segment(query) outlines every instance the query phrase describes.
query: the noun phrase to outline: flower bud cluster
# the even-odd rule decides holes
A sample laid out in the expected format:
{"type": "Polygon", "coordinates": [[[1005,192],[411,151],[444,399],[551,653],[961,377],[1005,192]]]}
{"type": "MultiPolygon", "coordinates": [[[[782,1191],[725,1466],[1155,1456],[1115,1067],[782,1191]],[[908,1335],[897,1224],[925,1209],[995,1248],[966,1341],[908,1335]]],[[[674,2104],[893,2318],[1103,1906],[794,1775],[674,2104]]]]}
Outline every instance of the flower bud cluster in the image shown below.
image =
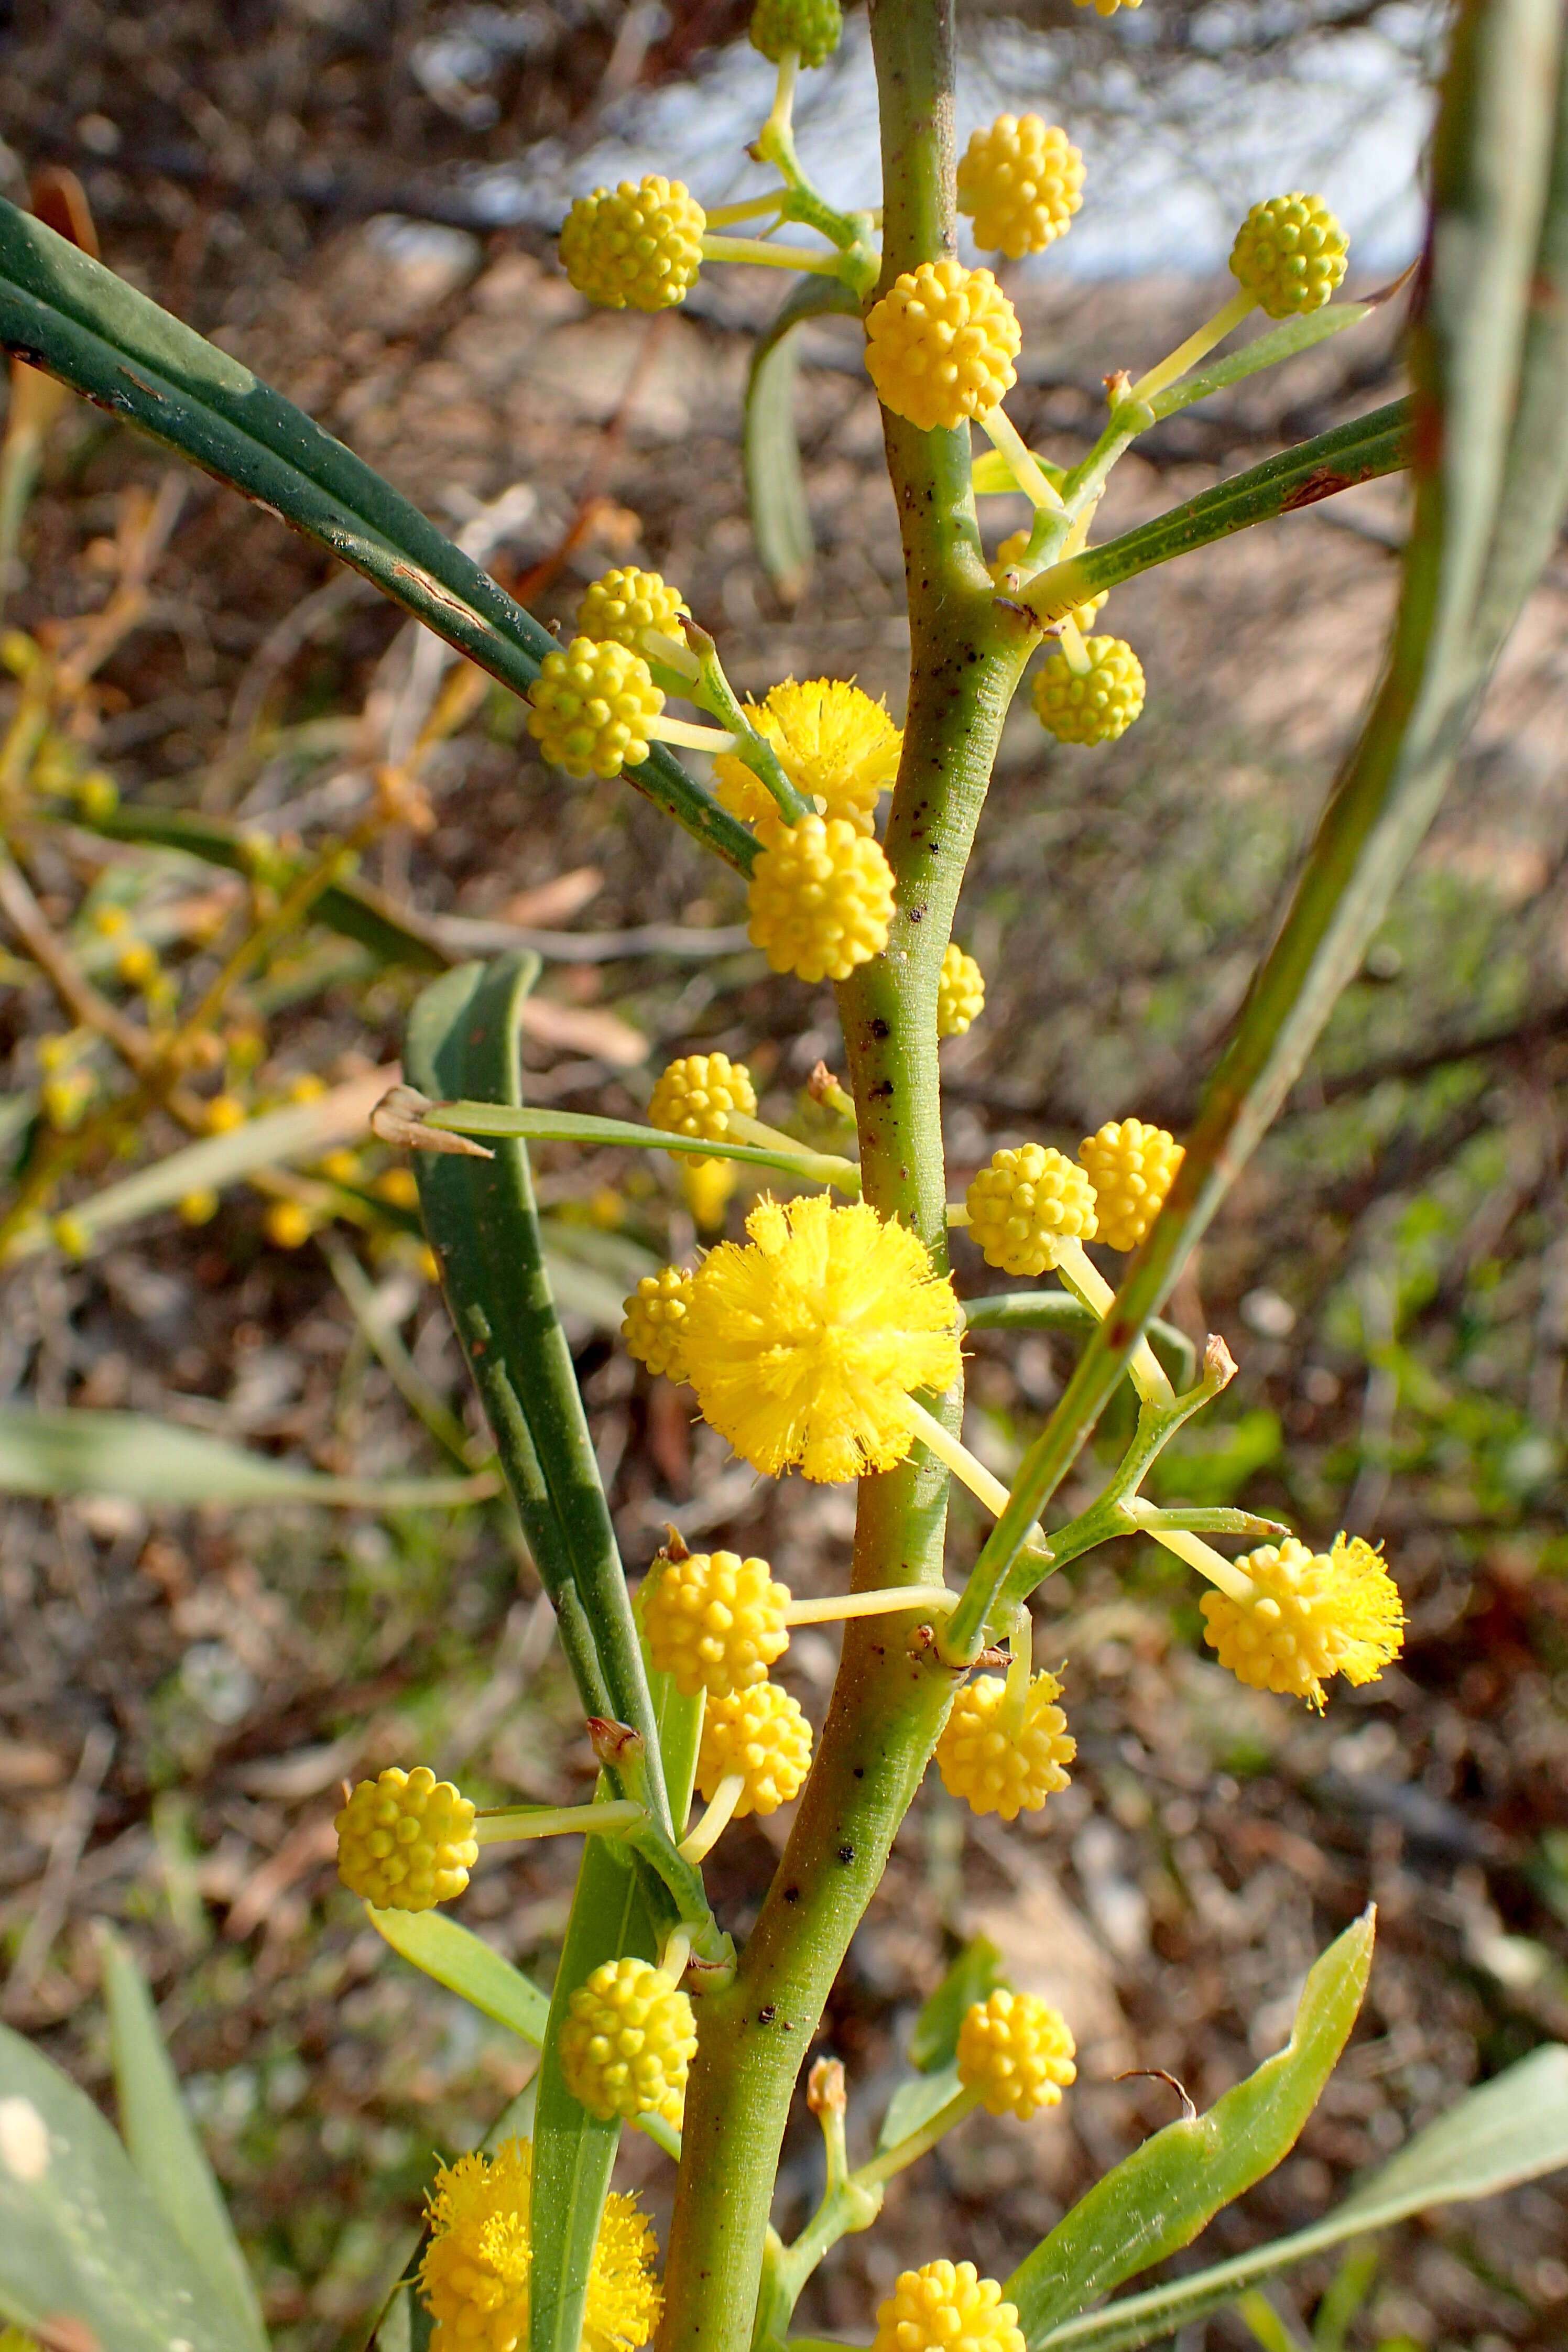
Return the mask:
{"type": "Polygon", "coordinates": [[[972,216],[975,243],[984,249],[999,251],[1011,260],[1043,250],[1067,231],[1081,202],[1084,171],[1081,154],[1061,130],[1031,112],[1019,117],[1005,113],[973,135],[956,173],[958,210],[972,216]]]}
{"type": "Polygon", "coordinates": [[[883,406],[923,430],[956,426],[997,406],[1016,380],[1013,363],[1021,347],[1021,331],[1014,309],[988,269],[968,270],[954,259],[945,258],[900,274],[867,319],[866,363],[883,406]]]}
{"type": "Polygon", "coordinates": [[[454,1899],[466,1886],[479,1850],[472,1834],[476,1809],[450,1782],[439,1781],[426,1766],[409,1772],[393,1766],[374,1780],[361,1780],[336,1818],[339,1877],[350,1889],[380,1909],[423,1911],[454,1899]]]}
{"type": "Polygon", "coordinates": [[[623,182],[614,190],[603,186],[574,201],[560,236],[560,257],[571,284],[590,300],[604,307],[656,311],[684,301],[701,268],[704,210],[681,182],[651,173],[637,183],[623,182]]]}
{"type": "Polygon", "coordinates": [[[1039,1810],[1050,1795],[1068,1787],[1069,1777],[1064,1767],[1076,1756],[1076,1740],[1067,1732],[1065,1714],[1056,1703],[1061,1687],[1054,1675],[1042,1671],[1031,1679],[1017,1724],[1007,1721],[1005,1677],[995,1675],[978,1675],[959,1691],[934,1752],[944,1787],[978,1814],[995,1813],[1011,1822],[1021,1810],[1039,1810]]]}
{"type": "Polygon", "coordinates": [[[1043,728],[1059,742],[1095,745],[1116,741],[1142,712],[1145,698],[1145,677],[1137,655],[1125,641],[1108,635],[1092,635],[1083,640],[1089,668],[1081,674],[1073,669],[1063,654],[1047,660],[1037,676],[1032,689],[1033,707],[1043,728]]]}
{"type": "Polygon", "coordinates": [[[689,2064],[696,2051],[696,2032],[689,1999],[664,1971],[644,1959],[627,1956],[601,1964],[571,1995],[558,2045],[563,2077],[570,2093],[602,2121],[654,2113],[679,2126],[689,2064]]]}
{"type": "Polygon", "coordinates": [[[1055,1266],[1061,1240],[1092,1240],[1097,1232],[1093,1188],[1086,1171],[1054,1148],[1032,1144],[998,1150],[970,1183],[965,1199],[971,1234],[990,1265],[1015,1276],[1036,1277],[1055,1266]]]}

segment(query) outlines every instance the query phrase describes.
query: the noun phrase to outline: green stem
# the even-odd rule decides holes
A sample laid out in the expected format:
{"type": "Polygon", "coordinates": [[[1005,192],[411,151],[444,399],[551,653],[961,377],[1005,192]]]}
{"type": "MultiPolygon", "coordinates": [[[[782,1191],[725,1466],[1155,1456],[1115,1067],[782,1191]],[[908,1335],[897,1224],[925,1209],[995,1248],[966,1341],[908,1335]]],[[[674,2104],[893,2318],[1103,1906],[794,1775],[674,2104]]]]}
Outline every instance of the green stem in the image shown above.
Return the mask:
{"type": "MultiPolygon", "coordinates": [[[[921,1778],[954,1688],[949,1671],[874,1618],[849,1624],[831,1706],[786,1850],[731,1986],[699,1995],[699,2051],[688,2086],[681,2175],[667,2261],[661,2352],[746,2352],[755,2314],[776,2165],[796,2075],[850,1940],[882,1876],[892,1839],[921,1778]]],[[[1037,633],[1026,613],[996,603],[982,558],[972,491],[968,430],[926,434],[885,416],[889,464],[900,516],[909,589],[912,661],[903,752],[885,838],[899,902],[887,950],[839,987],[839,1006],[859,1121],[863,1194],[883,1215],[905,1221],[945,1266],[945,1204],[935,1017],[940,968],[1004,718],[1037,633]]],[[[883,278],[953,250],[952,21],[946,0],[879,0],[871,31],[881,96],[886,226],[883,278]]],[[[941,1583],[948,1475],[922,1448],[896,1470],[860,1482],[853,1581],[857,1591],[941,1583]]],[[[956,1430],[962,1402],[958,1389],[925,1402],[956,1430]]]]}

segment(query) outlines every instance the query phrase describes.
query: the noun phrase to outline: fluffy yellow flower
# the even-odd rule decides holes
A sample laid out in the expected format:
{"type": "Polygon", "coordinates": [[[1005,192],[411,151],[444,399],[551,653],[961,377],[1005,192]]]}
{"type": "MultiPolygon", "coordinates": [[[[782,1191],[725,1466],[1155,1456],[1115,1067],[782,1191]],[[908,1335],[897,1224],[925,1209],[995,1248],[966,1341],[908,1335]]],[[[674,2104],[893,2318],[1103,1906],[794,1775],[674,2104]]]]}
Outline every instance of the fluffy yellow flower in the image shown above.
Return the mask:
{"type": "Polygon", "coordinates": [[[687,1995],[661,1970],[647,1960],[628,1956],[602,1964],[571,1995],[559,2044],[563,2077],[570,2093],[600,2119],[660,2112],[678,2121],[689,2062],[697,2048],[692,2010],[687,1995]]]}
{"type": "Polygon", "coordinates": [[[937,1027],[938,1038],[964,1034],[983,1011],[985,999],[984,977],[977,961],[952,941],[946,949],[939,980],[937,1027]]]}
{"type": "Polygon", "coordinates": [[[1053,1148],[1029,1144],[998,1150],[973,1180],[965,1193],[970,1234],[990,1265],[1015,1276],[1036,1277],[1058,1265],[1058,1244],[1066,1239],[1089,1240],[1097,1236],[1093,1188],[1085,1171],[1053,1148]]]}
{"type": "Polygon", "coordinates": [[[1109,1122],[1079,1146],[1079,1159],[1089,1176],[1095,1195],[1098,1240],[1115,1250],[1129,1251],[1142,1244],[1159,1214],[1184,1156],[1184,1149],[1165,1130],[1132,1118],[1121,1122],[1109,1122]]]}
{"type": "Polygon", "coordinates": [[[623,182],[613,191],[605,185],[574,202],[560,234],[560,257],[571,284],[592,301],[602,306],[655,311],[684,300],[700,271],[706,219],[703,209],[681,182],[647,174],[639,183],[623,182]]]}
{"type": "Polygon", "coordinates": [[[795,1697],[776,1685],[766,1681],[706,1703],[697,1769],[697,1784],[705,1801],[711,1801],[724,1778],[741,1773],[746,1784],[735,1809],[735,1819],[754,1812],[764,1817],[797,1795],[810,1769],[812,1728],[795,1697]]]}
{"type": "Polygon", "coordinates": [[[776,973],[789,972],[809,982],[846,980],[857,967],[886,949],[894,907],[893,877],[881,845],[845,820],[808,815],[792,826],[769,824],[748,886],[749,935],[776,973]]]}
{"type": "Polygon", "coordinates": [[[1042,1998],[1002,1988],[968,2008],[961,2023],[955,2053],[961,2085],[978,2091],[986,2111],[994,2117],[1009,2113],[1025,2121],[1043,2107],[1059,2104],[1062,2088],[1076,2080],[1075,2041],[1063,2015],[1042,1998]]]}
{"type": "Polygon", "coordinates": [[[988,269],[969,270],[953,258],[945,258],[900,274],[867,319],[866,363],[883,406],[923,430],[956,426],[997,406],[1017,378],[1012,363],[1021,347],[1021,331],[1013,307],[988,269]]]}
{"type": "Polygon", "coordinates": [[[393,1766],[374,1780],[361,1780],[335,1819],[341,1883],[378,1908],[421,1911],[455,1898],[465,1889],[479,1850],[472,1834],[476,1809],[450,1782],[438,1781],[428,1767],[418,1766],[411,1773],[393,1766]]]}
{"type": "Polygon", "coordinates": [[[639,1610],[650,1660],[656,1672],[671,1675],[680,1694],[689,1698],[705,1690],[714,1699],[763,1682],[769,1667],[789,1646],[786,1617],[791,1597],[789,1587],[773,1579],[767,1560],[722,1550],[678,1559],[662,1556],[641,1591],[639,1610]]]}
{"type": "MultiPolygon", "coordinates": [[[[716,1053],[684,1055],[668,1065],[655,1086],[648,1108],[648,1123],[663,1131],[716,1141],[726,1136],[731,1112],[755,1115],[757,1099],[751,1075],[744,1063],[732,1063],[725,1054],[716,1053]]],[[[710,1163],[704,1159],[695,1164],[705,1167],[710,1163]]],[[[683,1164],[692,1164],[681,1154],[683,1164]]]]}
{"type": "Polygon", "coordinates": [[[998,2283],[980,2277],[973,2263],[942,2259],[900,2274],[891,2295],[878,2307],[876,2334],[871,2352],[1025,2352],[1026,2339],[1017,2324],[1017,2307],[1003,2300],[998,2283]]]}
{"type": "Polygon", "coordinates": [[[1373,1681],[1403,1647],[1404,1610],[1398,1591],[1378,1551],[1363,1538],[1339,1535],[1328,1554],[1314,1554],[1296,1538],[1259,1549],[1235,1563],[1253,1580],[1254,1599],[1240,1603],[1221,1591],[1207,1591],[1201,1597],[1206,1640],[1226,1667],[1252,1687],[1300,1696],[1321,1710],[1325,1703],[1324,1678],[1341,1673],[1354,1685],[1373,1681]]]}
{"type": "MultiPolygon", "coordinates": [[[[760,705],[746,705],[744,714],[752,730],[770,741],[789,781],[815,803],[822,816],[848,820],[860,833],[870,833],[878,797],[895,782],[903,736],[884,708],[850,682],[818,678],[800,685],[791,677],[771,690],[760,705]]],[[[714,767],[716,795],[731,813],[751,823],[770,823],[776,817],[776,804],[758,777],[733,754],[720,754],[714,767]]]]}
{"type": "Polygon", "coordinates": [[[796,1465],[811,1479],[830,1483],[892,1466],[906,1456],[913,1435],[907,1401],[911,1391],[947,1389],[958,1373],[957,1307],[950,1283],[935,1275],[924,1244],[898,1223],[885,1223],[865,1202],[839,1206],[820,1194],[782,1205],[764,1198],[747,1217],[748,1244],[721,1244],[710,1254],[693,1279],[686,1351],[688,1370],[703,1415],[752,1466],[774,1475],[796,1465]]]}
{"type": "Polygon", "coordinates": [[[974,131],[957,169],[957,209],[973,216],[974,239],[983,249],[1000,251],[1012,260],[1043,250],[1066,232],[1081,203],[1084,171],[1081,154],[1058,127],[1048,126],[1039,115],[1026,112],[1022,118],[1003,113],[986,129],[974,131]]]}
{"type": "Polygon", "coordinates": [[[625,1318],[620,1328],[631,1355],[657,1377],[662,1375],[679,1383],[687,1380],[684,1352],[686,1323],[690,1303],[691,1277],[679,1267],[666,1266],[654,1275],[640,1278],[637,1290],[624,1301],[625,1318]]]}
{"type": "Polygon", "coordinates": [[[1043,1671],[1031,1678],[1019,1724],[1014,1727],[1005,1719],[1005,1678],[995,1675],[977,1675],[960,1690],[936,1747],[936,1759],[947,1793],[963,1800],[976,1814],[996,1813],[1011,1822],[1020,1810],[1039,1810],[1049,1796],[1069,1785],[1065,1767],[1076,1754],[1076,1741],[1066,1730],[1066,1717],[1056,1702],[1061,1686],[1054,1676],[1043,1671]]]}
{"type": "MultiPolygon", "coordinates": [[[[438,2172],[427,2203],[431,2239],[421,2266],[420,2290],[435,2323],[431,2352],[513,2352],[528,2339],[532,2151],[529,2139],[509,2139],[491,2156],[468,2153],[438,2172]]],[[[582,2352],[637,2352],[653,2336],[663,2299],[652,2271],[658,2250],[653,2231],[632,2196],[612,2191],[605,2203],[590,2270],[581,2342],[582,2352]]]]}

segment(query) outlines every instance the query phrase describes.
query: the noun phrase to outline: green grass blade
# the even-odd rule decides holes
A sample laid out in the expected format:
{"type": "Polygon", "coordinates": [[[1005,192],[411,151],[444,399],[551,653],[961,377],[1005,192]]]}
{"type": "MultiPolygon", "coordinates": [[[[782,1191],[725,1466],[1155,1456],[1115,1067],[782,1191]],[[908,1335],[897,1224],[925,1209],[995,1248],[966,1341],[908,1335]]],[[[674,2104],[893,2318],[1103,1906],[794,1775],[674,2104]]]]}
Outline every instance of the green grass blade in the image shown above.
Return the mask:
{"type": "MultiPolygon", "coordinates": [[[[448,1307],[487,1412],[500,1457],[542,1579],[555,1606],[562,1640],[585,1712],[628,1723],[646,1739],[651,1801],[662,1808],[664,1785],[652,1703],[621,1563],[571,1358],[552,1296],[524,1146],[501,1139],[489,1160],[420,1153],[416,1161],[426,1227],[440,1262],[448,1307]]],[[[537,955],[521,954],[456,970],[420,996],[408,1023],[405,1066],[411,1084],[435,1096],[472,1096],[513,1116],[521,1096],[518,1006],[540,970],[537,955]]]]}
{"type": "Polygon", "coordinates": [[[754,348],[748,375],[742,418],[742,457],[753,534],[760,562],[783,602],[793,604],[803,592],[813,564],[815,547],[794,416],[794,394],[797,355],[795,331],[806,319],[833,311],[858,316],[860,304],[849,288],[832,277],[805,277],[800,280],[754,348]]]}
{"type": "Polygon", "coordinates": [[[195,2352],[255,2352],[257,2338],[214,2293],[107,2123],[86,2095],[21,2035],[0,2026],[0,2316],[52,2341],[94,2341],[110,2352],[164,2352],[181,2339],[195,2352]]]}
{"type": "Polygon", "coordinates": [[[1342,1934],[1309,1972],[1289,2044],[1203,2115],[1173,2123],[1153,2136],[1095,2186],[1011,2276],[1004,2294],[1018,2306],[1021,2326],[1031,2348],[1048,2341],[1052,2328],[1131,2275],[1191,2242],[1215,2213],[1274,2168],[1294,2145],[1340,2054],[1359,2011],[1371,1963],[1374,1929],[1370,1913],[1342,1934]]]}
{"type": "MultiPolygon", "coordinates": [[[[554,640],[487,574],[369,467],[249,371],[31,215],[5,203],[0,205],[0,344],[242,492],[371,580],[383,593],[521,697],[525,695],[554,640]]],[[[626,772],[629,782],[702,843],[744,873],[756,854],[752,837],[660,745],[643,764],[626,772]]]]}
{"type": "Polygon", "coordinates": [[[99,1930],[112,2059],[122,2135],[132,2166],[174,2227],[192,2262],[236,2327],[258,2352],[266,2352],[268,2338],[258,2294],[215,2177],[185,2110],[145,1982],[125,1945],[104,1927],[99,1930]]]}
{"type": "Polygon", "coordinates": [[[1235,2300],[1259,2281],[1343,2242],[1436,2204],[1482,2200],[1568,2165],[1568,2045],[1544,2044],[1496,2079],[1469,2094],[1324,2220],[1288,2238],[1254,2249],[1244,2255],[1054,2327],[1039,2342],[1037,2352],[1139,2352],[1235,2300]]]}
{"type": "Polygon", "coordinates": [[[464,1478],[370,1480],[331,1476],[283,1465],[207,1434],[150,1416],[108,1410],[0,1407],[0,1491],[49,1498],[108,1494],[165,1507],[300,1502],[357,1508],[447,1507],[481,1500],[497,1492],[497,1480],[488,1474],[464,1478]]]}
{"type": "MultiPolygon", "coordinates": [[[[1554,0],[1465,0],[1446,78],[1435,159],[1429,288],[1413,357],[1417,379],[1411,457],[1416,499],[1415,523],[1386,673],[1359,742],[1339,774],[1273,945],[1255,976],[1228,1046],[1206,1089],[1180,1173],[1160,1220],[1132,1259],[1115,1303],[1090,1339],[1047,1426],[1027,1454],[944,1639],[973,1649],[994,1616],[1013,1604],[1026,1570],[1008,1580],[1028,1528],[1060,1482],[1103,1410],[1142,1333],[1294,1083],[1339,996],[1359,966],[1399,880],[1435,814],[1482,690],[1531,579],[1521,562],[1508,572],[1510,602],[1497,591],[1488,559],[1523,456],[1515,431],[1531,297],[1542,251],[1560,255],[1566,172],[1552,161],[1562,16],[1554,0]]],[[[1542,436],[1542,478],[1556,479],[1568,427],[1568,403],[1534,400],[1518,412],[1517,426],[1542,436]]]]}

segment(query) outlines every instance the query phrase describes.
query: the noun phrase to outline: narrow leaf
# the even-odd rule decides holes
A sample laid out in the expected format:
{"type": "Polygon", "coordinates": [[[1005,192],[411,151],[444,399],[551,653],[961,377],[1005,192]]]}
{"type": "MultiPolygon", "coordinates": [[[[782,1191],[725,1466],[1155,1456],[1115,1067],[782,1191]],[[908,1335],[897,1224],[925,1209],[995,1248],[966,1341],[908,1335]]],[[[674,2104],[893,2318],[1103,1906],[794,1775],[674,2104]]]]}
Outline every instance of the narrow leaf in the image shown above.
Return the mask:
{"type": "Polygon", "coordinates": [[[805,587],[813,562],[815,547],[793,412],[797,352],[795,332],[806,319],[830,312],[858,314],[859,305],[851,289],[833,277],[803,277],[755,347],[749,371],[742,421],[742,448],[748,499],[759,559],[783,603],[794,604],[805,587]]]}
{"type": "Polygon", "coordinates": [[[479,1937],[441,1910],[413,1912],[379,1909],[367,1903],[364,1907],[371,1924],[391,1948],[422,1971],[497,2022],[507,2026],[535,2049],[542,2047],[550,2008],[548,1998],[479,1937]]]}
{"type": "Polygon", "coordinates": [[[48,1497],[110,1494],[163,1507],[296,1502],[358,1508],[447,1507],[481,1500],[497,1491],[498,1481],[488,1473],[471,1477],[378,1480],[335,1477],[297,1468],[155,1417],[106,1410],[0,1408],[0,1491],[48,1497]]]}
{"type": "Polygon", "coordinates": [[[948,2067],[955,2056],[959,2031],[965,2011],[973,2002],[984,2000],[1004,1979],[1002,1953],[987,1937],[978,1937],[963,1947],[918,2014],[910,2036],[908,2055],[911,2065],[922,2073],[932,2073],[948,2067]]]}
{"type": "MultiPolygon", "coordinates": [[[[383,593],[518,695],[524,697],[554,640],[495,583],[376,473],[246,368],[34,218],[7,204],[0,205],[0,344],[234,487],[370,579],[383,593]]],[[[757,852],[751,835],[658,744],[644,763],[626,772],[628,781],[707,846],[745,873],[757,852]]]]}
{"type": "Polygon", "coordinates": [[[1304,316],[1289,319],[1226,355],[1205,362],[1156,396],[1151,404],[1159,420],[1258,373],[1297,355],[1370,317],[1386,295],[1375,300],[1334,302],[1304,316]]]}
{"type": "Polygon", "coordinates": [[[1203,2115],[1167,2126],[1101,2179],[1012,2275],[1004,2292],[1018,2307],[1026,2339],[1037,2351],[1056,2326],[1117,2284],[1190,2242],[1215,2213],[1277,2166],[1293,2146],[1343,2047],[1361,2004],[1372,1958],[1374,1925],[1369,1913],[1339,1937],[1309,1973],[1289,2044],[1203,2115]]]}
{"type": "Polygon", "coordinates": [[[109,1928],[99,1929],[112,2059],[122,2133],[132,2163],[184,2244],[186,2252],[232,2323],[257,2352],[266,2352],[268,2339],[257,2292],[208,2160],[187,2115],[144,1980],[127,1948],[109,1928]]]}
{"type": "Polygon", "coordinates": [[[877,2149],[879,2154],[919,2131],[955,2096],[960,2086],[956,2063],[950,2063],[932,2073],[923,2073],[906,2079],[898,2085],[888,2105],[878,2133],[877,2149]]]}
{"type": "MultiPolygon", "coordinates": [[[[440,1102],[423,1121],[433,1129],[480,1138],[509,1137],[670,1150],[677,1156],[714,1156],[713,1141],[601,1116],[458,1100],[440,1102]]],[[[726,1140],[722,1157],[799,1175],[804,1166],[826,1160],[803,1142],[797,1152],[726,1140]]],[[[848,1169],[853,1163],[834,1160],[833,1166],[848,1169]]]]}
{"type": "Polygon", "coordinates": [[[85,2095],[21,2035],[0,2026],[0,2316],[58,2343],[71,2326],[109,2352],[166,2352],[179,2340],[196,2352],[255,2352],[256,2337],[214,2294],[207,2275],[195,2262],[104,2119],[85,2095]]]}
{"type": "Polygon", "coordinates": [[[1383,2228],[1430,2205],[1481,2200],[1568,2165],[1568,2044],[1547,2044],[1461,2101],[1323,2221],[1292,2236],[1051,2329],[1038,2343],[1042,2352],[1139,2352],[1235,2300],[1257,2282],[1367,2231],[1383,2228]]]}
{"type": "MultiPolygon", "coordinates": [[[[520,1141],[502,1139],[489,1160],[419,1153],[416,1170],[426,1231],[440,1261],[447,1303],[491,1426],[500,1459],[547,1590],[584,1711],[628,1724],[645,1738],[651,1801],[662,1807],[664,1782],[652,1703],[620,1559],[576,1379],[552,1293],[525,1149],[520,1141]]],[[[470,1096],[515,1120],[521,1095],[518,1008],[540,970],[539,957],[528,953],[461,967],[422,994],[409,1020],[405,1064],[411,1083],[431,1096],[470,1096]]]]}

